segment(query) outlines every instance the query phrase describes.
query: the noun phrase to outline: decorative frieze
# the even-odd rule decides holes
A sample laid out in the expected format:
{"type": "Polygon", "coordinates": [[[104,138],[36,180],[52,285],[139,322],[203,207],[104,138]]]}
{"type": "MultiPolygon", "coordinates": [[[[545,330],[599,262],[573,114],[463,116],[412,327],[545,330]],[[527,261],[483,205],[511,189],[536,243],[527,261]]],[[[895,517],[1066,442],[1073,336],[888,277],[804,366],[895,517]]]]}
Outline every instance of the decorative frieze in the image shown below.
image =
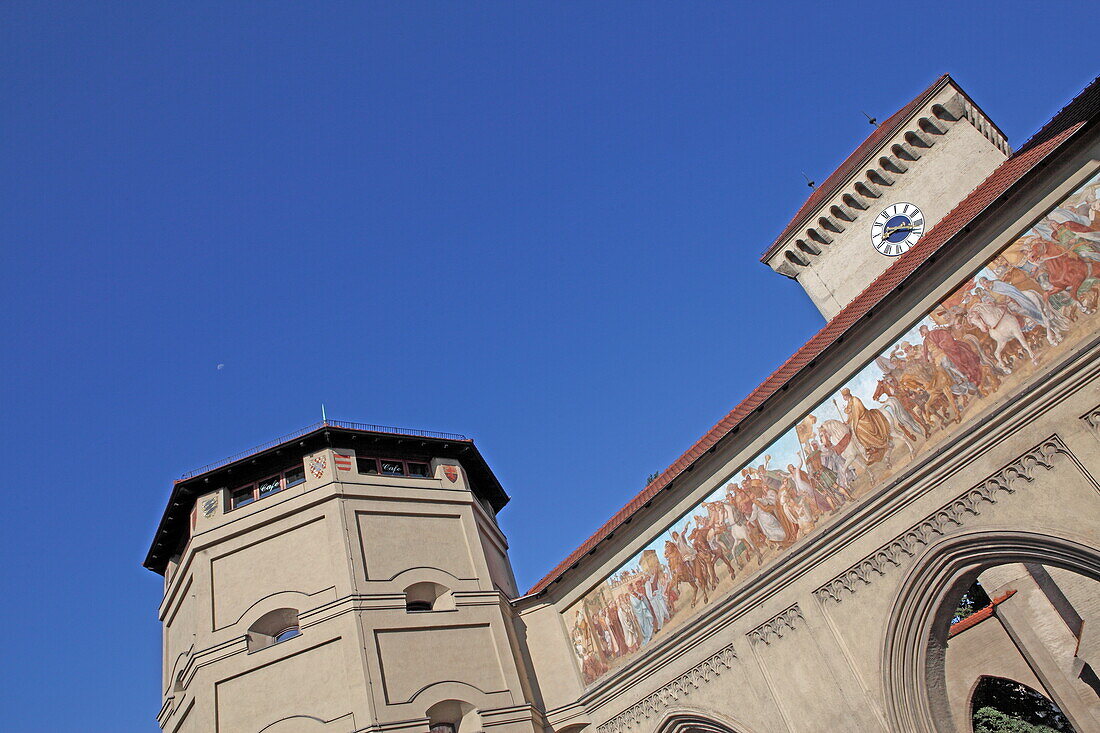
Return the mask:
{"type": "Polygon", "coordinates": [[[730,644],[633,705],[597,727],[598,733],[624,733],[644,720],[656,717],[675,702],[680,701],[695,689],[712,680],[724,671],[732,668],[736,655],[733,648],[730,644]]]}
{"type": "Polygon", "coordinates": [[[954,527],[962,527],[967,520],[980,514],[985,504],[995,504],[999,493],[1013,494],[1019,486],[1033,481],[1037,468],[1052,470],[1053,458],[1059,454],[1070,455],[1059,435],[1053,435],[1021,456],[939,508],[814,591],[814,595],[822,602],[832,601],[839,603],[847,593],[854,593],[860,585],[869,585],[876,576],[884,576],[890,567],[899,567],[923,548],[954,527]]]}
{"type": "Polygon", "coordinates": [[[797,623],[805,620],[797,603],[795,603],[767,621],[748,632],[747,636],[753,644],[763,644],[768,645],[796,629],[797,623]]]}
{"type": "Polygon", "coordinates": [[[1080,416],[1080,420],[1086,424],[1090,428],[1094,431],[1100,434],[1100,405],[1097,406],[1080,416]]]}

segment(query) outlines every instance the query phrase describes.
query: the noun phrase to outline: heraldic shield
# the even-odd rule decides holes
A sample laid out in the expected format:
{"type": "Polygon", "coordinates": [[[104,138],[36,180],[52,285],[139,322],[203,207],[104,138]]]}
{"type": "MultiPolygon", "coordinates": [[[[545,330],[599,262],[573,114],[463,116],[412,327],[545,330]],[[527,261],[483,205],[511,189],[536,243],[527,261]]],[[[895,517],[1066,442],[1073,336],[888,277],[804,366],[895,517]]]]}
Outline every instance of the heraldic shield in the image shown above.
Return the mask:
{"type": "Polygon", "coordinates": [[[449,465],[443,466],[444,474],[449,481],[453,483],[457,481],[458,475],[458,470],[457,466],[449,465]]]}

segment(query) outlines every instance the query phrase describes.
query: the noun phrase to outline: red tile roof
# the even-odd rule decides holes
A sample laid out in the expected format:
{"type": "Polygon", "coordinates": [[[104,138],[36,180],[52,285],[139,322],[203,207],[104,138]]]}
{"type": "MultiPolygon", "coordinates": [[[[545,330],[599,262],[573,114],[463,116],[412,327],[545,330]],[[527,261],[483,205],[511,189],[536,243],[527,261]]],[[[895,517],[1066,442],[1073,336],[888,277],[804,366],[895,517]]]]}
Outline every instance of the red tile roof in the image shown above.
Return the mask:
{"type": "Polygon", "coordinates": [[[926,103],[946,84],[952,83],[951,76],[944,74],[920,94],[872,131],[868,136],[822,184],[815,189],[782,232],[761,257],[761,261],[766,261],[793,232],[800,228],[819,205],[833,196],[855,170],[867,163],[870,157],[876,153],[882,144],[896,134],[912,114],[926,103]]]}
{"type": "Polygon", "coordinates": [[[803,369],[892,291],[927,259],[1039,163],[1056,150],[1085,124],[1100,115],[1100,77],[1096,78],[1085,90],[1061,111],[1017,152],[1000,166],[908,251],[870,285],[686,452],[613,516],[579,547],[528,591],[528,595],[543,591],[629,520],[674,480],[803,369]]]}
{"type": "Polygon", "coordinates": [[[1017,591],[1013,589],[992,600],[989,605],[975,612],[961,620],[951,625],[948,634],[948,639],[972,627],[993,616],[996,607],[1014,595],[1017,591]]]}

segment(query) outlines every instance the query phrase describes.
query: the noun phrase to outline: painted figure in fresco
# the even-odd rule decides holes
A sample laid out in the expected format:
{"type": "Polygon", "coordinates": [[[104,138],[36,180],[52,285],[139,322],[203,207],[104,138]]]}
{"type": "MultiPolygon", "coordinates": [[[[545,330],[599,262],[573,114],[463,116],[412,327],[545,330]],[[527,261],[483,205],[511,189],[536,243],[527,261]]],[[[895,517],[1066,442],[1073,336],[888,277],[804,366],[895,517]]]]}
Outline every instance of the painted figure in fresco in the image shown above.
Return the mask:
{"type": "MultiPolygon", "coordinates": [[[[868,467],[867,459],[860,444],[854,438],[854,433],[847,422],[833,419],[826,419],[821,422],[819,429],[819,437],[822,441],[823,446],[836,453],[839,458],[838,464],[843,465],[845,470],[838,473],[839,481],[846,491],[850,491],[857,475],[866,471],[868,467]]],[[[845,414],[840,407],[835,406],[839,414],[845,414]]]]}
{"type": "Polygon", "coordinates": [[[811,477],[801,466],[797,467],[792,464],[788,464],[787,471],[789,478],[789,483],[795,494],[800,500],[804,500],[806,506],[812,513],[815,518],[825,513],[830,512],[835,508],[825,494],[814,487],[814,482],[811,477]]]}
{"type": "Polygon", "coordinates": [[[987,334],[995,341],[994,359],[1007,370],[1011,371],[1012,363],[1003,356],[1004,348],[1014,341],[1020,344],[1029,359],[1034,360],[1035,356],[1025,337],[1020,321],[1006,306],[993,303],[979,302],[972,305],[967,311],[967,320],[978,329],[987,334]]]}
{"type": "Polygon", "coordinates": [[[613,597],[608,606],[602,612],[604,622],[610,631],[614,641],[614,656],[624,656],[628,651],[626,636],[619,615],[617,606],[613,597]]]}
{"type": "Polygon", "coordinates": [[[822,465],[828,469],[836,479],[830,490],[834,490],[847,500],[851,500],[853,496],[851,492],[852,486],[855,476],[855,471],[849,464],[842,452],[846,448],[850,448],[851,436],[850,430],[846,424],[833,420],[826,420],[819,429],[820,450],[822,465]],[[838,426],[842,429],[842,437],[844,445],[839,448],[833,441],[833,436],[837,433],[828,429],[831,425],[838,426]]]}
{"type": "Polygon", "coordinates": [[[637,624],[637,620],[634,614],[632,605],[625,594],[617,596],[615,607],[625,638],[625,646],[627,654],[635,651],[641,646],[641,636],[637,624]]]}
{"type": "MultiPolygon", "coordinates": [[[[692,609],[696,605],[701,591],[704,603],[708,602],[706,587],[701,590],[690,562],[684,559],[678,542],[671,540],[665,540],[664,555],[668,564],[671,578],[669,584],[671,589],[677,589],[681,583],[686,583],[691,586],[693,593],[691,603],[692,609]]],[[[674,539],[677,533],[673,532],[674,539]]]]}
{"type": "Polygon", "coordinates": [[[630,592],[623,597],[627,600],[635,618],[637,627],[641,637],[640,645],[648,644],[652,638],[655,631],[654,618],[651,610],[642,596],[635,592],[630,592]]]}
{"type": "Polygon", "coordinates": [[[869,470],[875,464],[884,460],[889,468],[890,464],[889,451],[892,445],[891,423],[881,410],[866,407],[860,398],[856,396],[847,388],[843,388],[840,393],[844,403],[844,412],[849,427],[855,439],[861,447],[869,470]]]}
{"type": "Polygon", "coordinates": [[[1058,243],[1036,237],[1032,239],[1026,251],[1026,257],[1029,263],[1041,268],[1045,271],[1049,288],[1046,293],[1046,300],[1049,305],[1053,296],[1061,295],[1082,314],[1091,315],[1095,310],[1087,307],[1078,299],[1081,287],[1085,280],[1091,276],[1092,265],[1083,260],[1073,249],[1067,249],[1062,243],[1071,241],[1072,232],[1066,237],[1067,228],[1055,226],[1055,236],[1059,239],[1058,243]]]}
{"type": "Polygon", "coordinates": [[[653,610],[655,622],[658,632],[671,617],[667,595],[667,583],[663,572],[658,572],[649,577],[643,585],[643,589],[653,610]]]}
{"type": "Polygon", "coordinates": [[[829,505],[829,511],[834,511],[842,505],[847,497],[845,492],[839,484],[836,471],[825,464],[825,457],[821,445],[817,440],[811,439],[806,443],[806,464],[812,484],[826,500],[829,505]]]}
{"type": "Polygon", "coordinates": [[[924,341],[924,357],[929,363],[943,368],[956,377],[957,388],[953,392],[964,396],[971,393],[979,393],[982,382],[981,360],[975,350],[968,344],[957,340],[948,328],[930,328],[926,325],[921,325],[919,331],[924,341]]]}
{"type": "Polygon", "coordinates": [[[747,492],[752,504],[752,509],[748,520],[757,524],[769,544],[776,549],[780,549],[790,546],[795,540],[791,523],[783,514],[783,522],[779,518],[781,511],[777,505],[777,501],[765,496],[763,487],[744,487],[747,492]]]}
{"type": "Polygon", "coordinates": [[[925,423],[931,425],[938,421],[941,428],[951,423],[961,421],[961,413],[956,400],[955,387],[956,381],[946,369],[938,364],[927,360],[923,350],[913,346],[913,353],[908,355],[906,369],[899,383],[919,410],[925,423]]]}
{"type": "Polygon", "coordinates": [[[796,494],[791,482],[785,482],[779,492],[779,502],[785,514],[792,519],[797,526],[799,536],[804,536],[812,530],[816,521],[816,515],[811,509],[806,496],[796,494]]]}
{"type": "Polygon", "coordinates": [[[788,544],[793,542],[799,535],[798,526],[793,517],[789,516],[783,508],[779,496],[779,491],[787,477],[780,471],[770,469],[769,465],[772,457],[765,454],[763,465],[757,467],[757,473],[758,479],[755,485],[757,492],[754,498],[764,504],[780,523],[788,537],[788,544]]]}
{"type": "Polygon", "coordinates": [[[1001,259],[1005,264],[993,270],[999,279],[993,280],[987,277],[979,277],[977,286],[979,294],[987,294],[990,301],[1013,308],[1015,312],[1044,329],[1046,339],[1050,345],[1057,345],[1062,339],[1062,332],[1069,326],[1063,317],[1050,309],[1039,285],[1029,278],[1031,285],[1034,289],[1023,290],[1016,285],[1001,278],[1010,271],[1021,273],[1021,277],[1027,278],[1020,269],[1007,265],[1007,261],[1001,259]]]}
{"type": "Polygon", "coordinates": [[[718,561],[723,563],[729,571],[731,578],[736,574],[728,555],[717,541],[713,528],[707,517],[695,516],[695,522],[697,526],[691,533],[690,538],[693,546],[697,553],[698,562],[705,565],[705,572],[712,581],[712,587],[718,587],[719,581],[716,571],[718,561]]]}
{"type": "Polygon", "coordinates": [[[729,482],[726,487],[726,498],[724,502],[714,502],[716,512],[720,512],[725,523],[728,535],[732,540],[731,551],[740,568],[748,561],[744,556],[754,555],[759,564],[763,562],[760,547],[764,539],[759,530],[755,533],[746,513],[747,504],[743,505],[737,494],[739,487],[735,482],[729,482]]]}
{"type": "MultiPolygon", "coordinates": [[[[927,427],[902,397],[903,391],[895,378],[891,374],[880,379],[872,396],[875,401],[880,402],[898,431],[912,440],[923,439],[927,437],[927,427]]],[[[913,443],[909,443],[911,451],[913,443]]]]}

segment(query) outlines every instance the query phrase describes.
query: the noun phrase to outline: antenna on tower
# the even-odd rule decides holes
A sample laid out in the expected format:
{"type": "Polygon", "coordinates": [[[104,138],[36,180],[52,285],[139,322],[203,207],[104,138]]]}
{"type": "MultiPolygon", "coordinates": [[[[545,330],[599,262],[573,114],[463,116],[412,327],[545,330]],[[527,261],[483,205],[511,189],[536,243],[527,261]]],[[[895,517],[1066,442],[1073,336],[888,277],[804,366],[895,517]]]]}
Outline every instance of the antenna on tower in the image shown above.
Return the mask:
{"type": "Polygon", "coordinates": [[[323,402],[321,405],[322,418],[322,422],[327,423],[327,420],[325,406],[323,402]]]}
{"type": "Polygon", "coordinates": [[[809,188],[815,188],[815,182],[802,170],[802,174],[809,188]]]}
{"type": "Polygon", "coordinates": [[[869,123],[873,126],[877,126],[877,119],[871,116],[864,111],[861,111],[867,119],[869,123]]]}

